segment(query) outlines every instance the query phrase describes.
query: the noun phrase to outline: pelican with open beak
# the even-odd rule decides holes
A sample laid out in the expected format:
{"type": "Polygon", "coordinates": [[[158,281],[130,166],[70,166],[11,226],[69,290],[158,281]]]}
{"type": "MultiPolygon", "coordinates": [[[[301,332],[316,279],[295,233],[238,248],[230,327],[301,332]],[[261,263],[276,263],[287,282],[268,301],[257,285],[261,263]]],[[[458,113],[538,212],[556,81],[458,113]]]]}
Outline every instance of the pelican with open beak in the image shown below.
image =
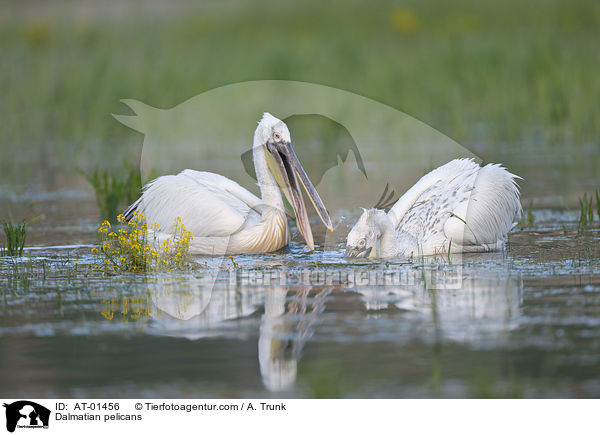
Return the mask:
{"type": "Polygon", "coordinates": [[[298,228],[310,249],[314,251],[314,244],[312,232],[302,194],[300,187],[301,184],[312,203],[314,208],[322,221],[331,232],[333,232],[332,224],[324,205],[316,190],[299,161],[293,149],[289,140],[283,139],[278,133],[272,140],[267,141],[266,147],[267,155],[267,163],[277,182],[283,191],[288,201],[293,207],[298,228]]]}
{"type": "Polygon", "coordinates": [[[158,241],[173,236],[176,230],[175,219],[179,217],[185,226],[194,235],[190,245],[190,253],[213,255],[272,252],[289,244],[290,236],[281,190],[293,208],[298,228],[310,249],[314,251],[314,240],[300,185],[304,190],[324,225],[333,233],[331,220],[321,199],[298,159],[291,145],[290,133],[284,122],[265,112],[254,134],[253,157],[261,198],[256,196],[235,182],[221,175],[187,169],[178,174],[159,177],[145,186],[142,196],[126,210],[125,215],[127,220],[135,219],[138,213],[142,214],[148,223],[158,225],[155,235],[158,241]]]}

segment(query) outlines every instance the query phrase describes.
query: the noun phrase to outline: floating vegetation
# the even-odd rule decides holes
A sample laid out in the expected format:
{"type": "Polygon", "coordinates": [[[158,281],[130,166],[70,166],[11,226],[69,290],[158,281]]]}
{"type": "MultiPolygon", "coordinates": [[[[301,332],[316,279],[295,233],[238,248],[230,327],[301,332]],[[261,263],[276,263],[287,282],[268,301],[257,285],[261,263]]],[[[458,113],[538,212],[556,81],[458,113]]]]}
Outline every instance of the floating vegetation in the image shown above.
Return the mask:
{"type": "Polygon", "coordinates": [[[24,219],[21,223],[3,222],[3,228],[6,240],[3,243],[0,253],[1,256],[22,256],[26,238],[26,229],[28,224],[24,219]]]}
{"type": "Polygon", "coordinates": [[[139,169],[126,162],[122,167],[113,171],[97,168],[89,174],[80,171],[91,185],[94,189],[97,203],[100,210],[101,218],[107,220],[112,223],[117,223],[117,216],[120,211],[136,200],[140,193],[142,185],[141,182],[141,177],[139,169]]]}
{"type": "Polygon", "coordinates": [[[123,215],[117,216],[118,227],[114,228],[108,220],[104,221],[98,231],[101,238],[101,245],[92,249],[92,253],[100,256],[102,270],[109,273],[122,272],[171,271],[189,268],[188,254],[192,233],[187,230],[179,217],[174,219],[174,230],[172,236],[161,241],[156,237],[157,224],[153,224],[149,227],[144,216],[138,212],[134,212],[134,218],[127,223],[123,215]]]}
{"type": "MultiPolygon", "coordinates": [[[[50,258],[46,257],[42,258],[24,255],[20,257],[8,257],[0,261],[0,288],[13,294],[26,293],[32,289],[43,287],[53,287],[53,283],[60,281],[63,288],[67,288],[77,280],[80,287],[83,288],[89,283],[90,272],[95,271],[90,265],[82,264],[78,261],[74,261],[69,255],[50,258]]],[[[98,278],[104,275],[97,274],[98,278]]]]}

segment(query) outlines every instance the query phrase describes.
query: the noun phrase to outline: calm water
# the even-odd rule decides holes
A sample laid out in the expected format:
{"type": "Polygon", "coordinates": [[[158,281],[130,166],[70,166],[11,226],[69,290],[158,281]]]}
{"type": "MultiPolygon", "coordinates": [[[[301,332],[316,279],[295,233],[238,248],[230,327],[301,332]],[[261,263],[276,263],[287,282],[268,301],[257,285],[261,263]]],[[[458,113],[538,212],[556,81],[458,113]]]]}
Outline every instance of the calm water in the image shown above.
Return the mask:
{"type": "MultiPolygon", "coordinates": [[[[574,213],[537,209],[533,228],[515,231],[507,252],[432,259],[416,263],[374,262],[347,262],[343,256],[343,237],[356,215],[339,224],[330,251],[310,253],[298,242],[281,252],[262,256],[237,256],[234,261],[197,257],[198,271],[147,276],[126,275],[103,277],[97,274],[83,275],[81,265],[91,262],[90,246],[28,249],[22,261],[0,258],[0,377],[0,396],[9,397],[247,397],[600,397],[600,232],[596,227],[578,238],[574,213]]],[[[93,202],[79,198],[58,200],[52,225],[37,225],[29,237],[40,246],[69,239],[83,244],[95,242],[95,219],[82,218],[71,224],[61,202],[78,201],[84,210],[93,210],[93,202]]]]}

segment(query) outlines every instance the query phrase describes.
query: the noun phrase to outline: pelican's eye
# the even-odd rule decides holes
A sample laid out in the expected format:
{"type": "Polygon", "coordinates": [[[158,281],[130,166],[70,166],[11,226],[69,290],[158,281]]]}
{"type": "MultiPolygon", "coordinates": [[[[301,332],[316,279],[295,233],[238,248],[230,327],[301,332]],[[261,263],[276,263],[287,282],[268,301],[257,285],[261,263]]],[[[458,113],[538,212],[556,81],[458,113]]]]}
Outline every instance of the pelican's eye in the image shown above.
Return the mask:
{"type": "Polygon", "coordinates": [[[279,133],[275,132],[273,135],[273,136],[275,140],[276,141],[280,141],[281,139],[281,135],[279,133]]]}

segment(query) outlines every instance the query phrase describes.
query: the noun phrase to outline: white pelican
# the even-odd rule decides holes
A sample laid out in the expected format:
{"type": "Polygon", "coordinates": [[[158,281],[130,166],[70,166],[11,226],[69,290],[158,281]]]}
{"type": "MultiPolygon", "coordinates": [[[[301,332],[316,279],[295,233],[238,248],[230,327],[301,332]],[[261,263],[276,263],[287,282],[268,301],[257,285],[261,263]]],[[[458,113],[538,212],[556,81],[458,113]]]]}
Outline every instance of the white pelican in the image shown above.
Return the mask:
{"type": "Polygon", "coordinates": [[[348,235],[346,253],[347,257],[407,257],[452,252],[481,252],[502,249],[507,240],[507,234],[519,222],[522,212],[519,189],[515,181],[518,177],[496,163],[481,167],[471,159],[455,159],[425,175],[397,201],[387,214],[382,210],[374,208],[365,211],[348,235]]]}
{"type": "Polygon", "coordinates": [[[144,216],[149,224],[158,223],[158,239],[171,237],[175,230],[174,219],[179,216],[187,229],[194,235],[190,245],[190,253],[211,255],[272,252],[286,246],[290,238],[280,186],[294,210],[298,228],[310,249],[314,251],[314,242],[301,191],[300,184],[304,187],[320,218],[328,229],[333,232],[332,224],[322,201],[298,160],[291,144],[290,133],[285,123],[265,112],[254,134],[253,157],[261,198],[256,196],[233,181],[221,175],[187,169],[176,175],[161,176],[145,186],[143,194],[125,213],[126,220],[134,219],[134,212],[138,211],[144,216]]]}

